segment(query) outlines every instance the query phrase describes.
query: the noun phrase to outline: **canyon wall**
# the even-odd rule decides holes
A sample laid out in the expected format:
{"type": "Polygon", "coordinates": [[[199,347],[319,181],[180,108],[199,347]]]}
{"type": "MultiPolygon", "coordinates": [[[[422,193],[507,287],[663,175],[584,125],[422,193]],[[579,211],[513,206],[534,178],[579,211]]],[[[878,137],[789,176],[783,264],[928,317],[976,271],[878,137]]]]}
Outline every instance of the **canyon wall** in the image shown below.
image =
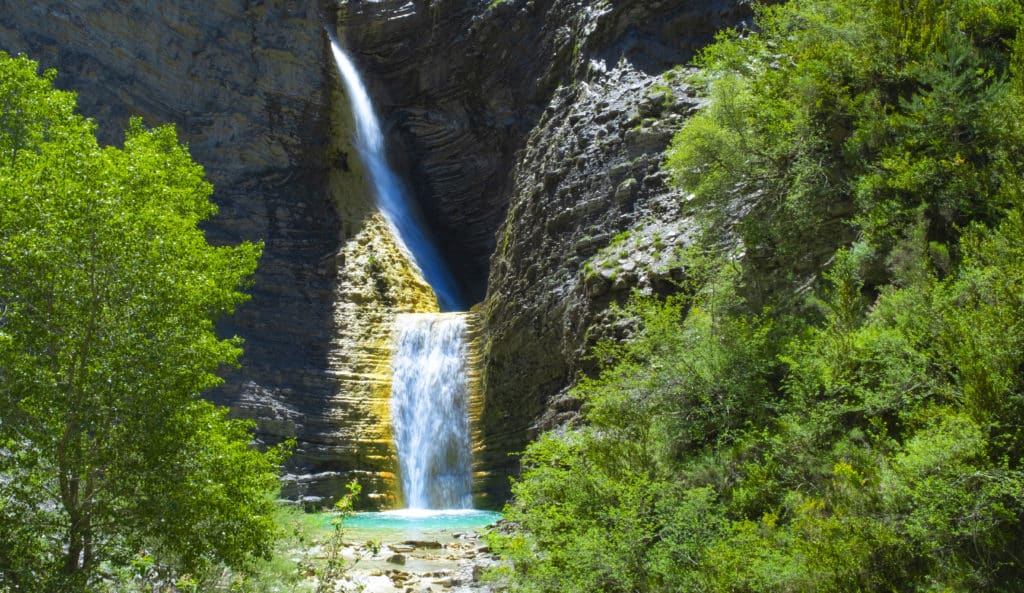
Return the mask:
{"type": "Polygon", "coordinates": [[[666,185],[660,156],[685,116],[698,107],[678,71],[665,72],[687,61],[723,27],[740,24],[750,15],[747,2],[724,0],[508,0],[493,2],[383,0],[371,3],[342,3],[338,10],[339,33],[371,81],[372,92],[404,159],[415,191],[470,295],[481,298],[481,377],[483,396],[478,457],[479,500],[497,502],[508,496],[508,477],[517,471],[515,454],[539,431],[572,420],[579,405],[565,391],[586,367],[585,352],[600,338],[622,336],[608,312],[610,303],[624,301],[633,289],[667,294],[685,274],[678,261],[692,231],[682,195],[666,185]]]}
{"type": "Polygon", "coordinates": [[[361,68],[390,142],[391,160],[403,174],[467,297],[478,304],[474,335],[480,363],[473,380],[481,386],[474,407],[478,503],[495,506],[506,497],[515,454],[537,430],[571,420],[577,405],[564,392],[586,365],[582,355],[594,340],[622,332],[606,313],[610,303],[623,300],[632,288],[667,293],[685,273],[673,254],[688,241],[685,199],[667,186],[658,161],[672,133],[696,104],[680,77],[663,72],[687,60],[723,26],[738,24],[749,15],[745,0],[424,0],[133,2],[0,0],[0,50],[27,55],[59,71],[57,86],[78,91],[80,112],[97,120],[101,141],[119,143],[129,116],[141,115],[148,125],[173,122],[214,185],[219,214],[205,226],[212,243],[264,240],[265,250],[248,303],[219,326],[224,335],[238,334],[247,340],[241,367],[211,397],[256,422],[259,440],[269,443],[295,438],[295,453],[288,462],[285,495],[314,502],[343,492],[342,483],[356,476],[364,485],[365,505],[395,504],[395,467],[387,407],[392,315],[435,308],[433,296],[391,238],[375,208],[351,140],[352,123],[323,28],[334,28],[361,68]]]}
{"type": "MultiPolygon", "coordinates": [[[[540,432],[573,420],[579,404],[565,392],[581,374],[594,371],[585,355],[598,340],[624,338],[626,329],[610,314],[609,305],[626,301],[631,291],[666,294],[676,290],[685,273],[681,256],[695,229],[683,195],[667,184],[667,175],[660,168],[662,154],[685,117],[699,107],[676,65],[684,64],[722,28],[739,23],[749,14],[744,2],[643,1],[595,2],[582,11],[577,3],[565,2],[560,12],[571,16],[560,52],[572,77],[563,79],[518,156],[509,176],[508,213],[498,233],[485,304],[484,388],[490,407],[485,413],[484,440],[491,445],[484,463],[496,475],[515,475],[517,462],[513,453],[540,432]]],[[[494,481],[487,485],[496,499],[507,497],[507,482],[494,481]]]]}

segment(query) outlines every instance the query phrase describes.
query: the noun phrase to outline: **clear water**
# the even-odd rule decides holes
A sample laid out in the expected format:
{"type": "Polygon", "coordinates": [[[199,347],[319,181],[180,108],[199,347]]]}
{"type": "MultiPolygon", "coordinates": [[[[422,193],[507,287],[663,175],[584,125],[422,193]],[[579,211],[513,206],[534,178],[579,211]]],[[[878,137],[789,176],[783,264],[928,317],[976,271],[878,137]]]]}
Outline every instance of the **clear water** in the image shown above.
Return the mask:
{"type": "MultiPolygon", "coordinates": [[[[441,532],[458,533],[479,530],[500,520],[502,515],[496,512],[470,509],[431,511],[402,509],[404,510],[376,512],[366,512],[356,513],[344,521],[345,532],[367,532],[380,533],[384,535],[441,532]]],[[[325,521],[329,524],[329,519],[325,521]]]]}
{"type": "Polygon", "coordinates": [[[387,163],[383,135],[369,95],[354,65],[333,36],[331,42],[333,56],[346,88],[357,128],[356,147],[369,173],[371,183],[374,187],[378,206],[404,248],[410,255],[437,296],[442,311],[464,310],[464,305],[458,287],[435,245],[423,230],[422,218],[412,202],[404,185],[387,163]]]}
{"type": "Polygon", "coordinates": [[[404,502],[409,509],[470,509],[472,505],[472,480],[465,336],[467,326],[465,314],[448,313],[444,314],[404,314],[396,316],[397,342],[392,364],[391,410],[394,440],[398,457],[404,502]]]}

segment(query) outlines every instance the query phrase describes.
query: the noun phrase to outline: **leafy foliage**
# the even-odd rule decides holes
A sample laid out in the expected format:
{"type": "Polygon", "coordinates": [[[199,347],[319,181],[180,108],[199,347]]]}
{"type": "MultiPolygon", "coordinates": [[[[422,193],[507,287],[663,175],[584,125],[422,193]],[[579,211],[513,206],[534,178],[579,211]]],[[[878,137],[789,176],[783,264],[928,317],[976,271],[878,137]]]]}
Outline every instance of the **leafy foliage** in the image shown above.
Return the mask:
{"type": "Polygon", "coordinates": [[[260,452],[249,446],[251,424],[233,419],[199,397],[201,392],[221,382],[214,372],[239,357],[240,339],[218,339],[213,323],[247,298],[240,290],[255,270],[260,245],[210,246],[197,225],[216,212],[208,199],[211,189],[170,126],[147,130],[136,119],[130,125],[123,149],[97,146],[92,122],[75,114],[75,95],[52,89],[53,71],[37,76],[35,62],[0,54],[0,534],[0,591],[93,591],[116,585],[118,567],[136,565],[170,583],[179,575],[200,575],[217,563],[240,566],[267,553],[275,527],[271,516],[282,449],[260,452]]]}
{"type": "Polygon", "coordinates": [[[368,553],[375,554],[380,551],[380,543],[376,540],[368,542],[369,550],[351,560],[347,560],[342,554],[346,546],[345,539],[344,521],[353,515],[355,503],[361,491],[361,486],[357,481],[352,481],[347,485],[348,493],[335,502],[333,507],[334,513],[330,522],[331,532],[324,538],[323,547],[325,551],[325,557],[322,562],[307,562],[308,572],[317,578],[317,586],[316,593],[329,593],[336,590],[338,582],[368,553]]]}
{"type": "Polygon", "coordinates": [[[725,33],[700,59],[709,105],[683,127],[666,164],[706,213],[704,250],[721,254],[709,262],[692,261],[693,290],[660,303],[637,298],[627,310],[639,326],[631,341],[598,349],[605,370],[575,388],[585,404],[586,425],[546,435],[528,448],[508,516],[520,529],[493,542],[511,562],[513,587],[523,591],[686,591],[727,592],[1024,591],[1024,202],[1021,198],[1022,42],[1018,31],[1024,6],[1013,0],[798,0],[758,10],[758,33],[725,33]]]}
{"type": "Polygon", "coordinates": [[[759,34],[726,33],[702,55],[696,82],[708,90],[710,106],[690,120],[674,141],[666,163],[678,182],[696,195],[715,237],[721,237],[733,219],[741,218],[737,228],[748,263],[744,295],[758,306],[792,292],[779,288],[814,275],[827,264],[836,249],[856,239],[861,243],[868,287],[881,286],[892,279],[886,267],[904,237],[922,221],[928,239],[955,252],[961,227],[972,220],[995,223],[1021,187],[1020,93],[1014,92],[1017,28],[1024,16],[1019,2],[1007,0],[906,1],[846,0],[839,2],[800,0],[758,10],[759,34]]]}

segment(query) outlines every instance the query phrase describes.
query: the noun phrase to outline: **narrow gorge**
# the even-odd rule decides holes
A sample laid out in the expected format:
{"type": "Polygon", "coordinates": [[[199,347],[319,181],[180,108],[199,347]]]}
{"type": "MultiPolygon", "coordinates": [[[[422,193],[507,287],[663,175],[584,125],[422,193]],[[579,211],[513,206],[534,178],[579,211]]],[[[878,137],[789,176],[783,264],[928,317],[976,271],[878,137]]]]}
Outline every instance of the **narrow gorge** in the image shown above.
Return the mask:
{"type": "Polygon", "coordinates": [[[142,116],[148,125],[173,122],[214,186],[219,213],[205,229],[211,242],[264,241],[264,253],[251,290],[253,298],[219,329],[246,339],[242,364],[211,397],[257,424],[260,443],[297,442],[286,468],[284,495],[317,506],[336,498],[352,478],[363,484],[362,506],[499,507],[507,497],[519,450],[541,430],[572,421],[580,405],[565,394],[580,373],[592,371],[584,354],[595,341],[627,332],[607,312],[634,289],[665,295],[687,274],[674,255],[693,238],[678,189],[669,186],[660,165],[667,142],[699,104],[673,67],[686,62],[723,27],[742,24],[751,14],[745,0],[394,0],[333,2],[218,0],[194,7],[177,4],[0,0],[0,50],[27,55],[58,71],[57,86],[78,91],[81,112],[96,120],[101,140],[118,145],[129,116],[142,116]],[[456,473],[437,472],[437,459],[400,460],[395,443],[417,438],[405,424],[408,413],[397,390],[427,388],[433,379],[403,375],[416,358],[457,349],[453,366],[465,365],[464,383],[446,395],[464,423],[442,416],[426,436],[443,442],[440,455],[460,468],[456,473]],[[420,471],[446,488],[422,493],[401,483],[420,471]],[[449,337],[434,344],[421,333],[428,326],[449,337]]]}

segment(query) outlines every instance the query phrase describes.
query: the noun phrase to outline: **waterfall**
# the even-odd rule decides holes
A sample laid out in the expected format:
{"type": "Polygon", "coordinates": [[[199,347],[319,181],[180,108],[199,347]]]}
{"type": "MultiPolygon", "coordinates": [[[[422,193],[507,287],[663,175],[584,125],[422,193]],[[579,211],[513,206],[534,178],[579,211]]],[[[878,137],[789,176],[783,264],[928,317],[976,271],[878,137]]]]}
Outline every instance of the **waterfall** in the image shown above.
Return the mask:
{"type": "MultiPolygon", "coordinates": [[[[396,319],[397,342],[392,364],[391,416],[404,497],[409,509],[469,509],[472,505],[472,480],[466,359],[466,315],[459,313],[399,314],[396,319]]],[[[422,229],[421,219],[400,180],[387,164],[383,136],[370,99],[354,65],[332,35],[331,45],[334,58],[347,90],[356,127],[355,144],[373,185],[377,204],[393,231],[400,245],[410,256],[436,294],[442,311],[451,311],[463,308],[457,287],[438,251],[422,229]]]]}
{"type": "Polygon", "coordinates": [[[408,509],[467,509],[472,507],[472,488],[465,337],[467,328],[465,314],[449,313],[445,314],[402,314],[397,319],[397,347],[392,364],[391,410],[395,442],[398,452],[403,491],[408,509]]]}
{"type": "Polygon", "coordinates": [[[410,255],[427,282],[433,288],[443,312],[463,309],[459,291],[438,250],[422,229],[421,218],[401,181],[387,163],[384,141],[379,122],[368,94],[354,65],[332,35],[331,40],[332,52],[347,91],[356,125],[356,148],[369,173],[371,183],[374,188],[377,205],[393,230],[399,242],[410,255]]]}

